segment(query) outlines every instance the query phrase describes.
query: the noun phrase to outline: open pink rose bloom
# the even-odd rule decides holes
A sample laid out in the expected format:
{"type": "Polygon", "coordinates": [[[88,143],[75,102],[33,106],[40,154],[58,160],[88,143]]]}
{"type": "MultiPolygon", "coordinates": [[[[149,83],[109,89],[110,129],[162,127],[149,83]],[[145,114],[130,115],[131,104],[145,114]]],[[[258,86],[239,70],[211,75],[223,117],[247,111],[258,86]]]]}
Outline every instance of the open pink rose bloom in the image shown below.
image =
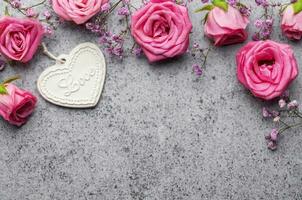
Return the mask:
{"type": "Polygon", "coordinates": [[[250,42],[242,48],[240,50],[237,54],[236,61],[237,59],[237,75],[238,79],[245,87],[251,91],[254,96],[267,100],[270,100],[276,97],[281,96],[293,80],[297,77],[298,73],[298,69],[296,60],[294,56],[292,48],[286,44],[282,44],[269,40],[264,41],[250,42]]]}
{"type": "Polygon", "coordinates": [[[222,9],[218,7],[213,8],[209,13],[206,22],[204,26],[204,31],[205,35],[214,41],[215,46],[220,46],[227,45],[244,42],[247,39],[248,35],[245,29],[248,25],[249,21],[247,17],[242,15],[239,11],[231,6],[228,6],[228,10],[227,12],[222,9]]]}
{"type": "Polygon", "coordinates": [[[0,50],[1,54],[9,59],[25,63],[31,60],[41,42],[44,33],[43,28],[39,21],[34,19],[25,19],[27,18],[22,19],[10,17],[2,17],[0,20],[0,50]]]}
{"type": "Polygon", "coordinates": [[[192,27],[191,21],[190,21],[187,8],[170,1],[153,0],[144,7],[133,14],[132,18],[131,31],[133,36],[135,40],[142,48],[144,53],[147,57],[150,62],[160,61],[165,59],[170,58],[183,54],[187,51],[189,44],[189,35],[191,31],[192,27]]]}
{"type": "Polygon", "coordinates": [[[281,28],[286,37],[293,40],[300,40],[302,37],[302,12],[300,12],[296,14],[294,14],[294,11],[292,5],[289,5],[285,10],[282,15],[281,28]]]}
{"type": "Polygon", "coordinates": [[[19,126],[23,125],[34,110],[37,100],[35,96],[28,92],[20,89],[14,85],[9,83],[6,87],[8,94],[0,94],[0,115],[6,120],[10,123],[14,125],[19,126]]]}
{"type": "Polygon", "coordinates": [[[69,21],[73,21],[77,24],[82,24],[86,22],[95,15],[101,11],[101,7],[106,3],[108,3],[108,0],[52,0],[52,6],[55,12],[61,17],[65,20],[69,21]]]}

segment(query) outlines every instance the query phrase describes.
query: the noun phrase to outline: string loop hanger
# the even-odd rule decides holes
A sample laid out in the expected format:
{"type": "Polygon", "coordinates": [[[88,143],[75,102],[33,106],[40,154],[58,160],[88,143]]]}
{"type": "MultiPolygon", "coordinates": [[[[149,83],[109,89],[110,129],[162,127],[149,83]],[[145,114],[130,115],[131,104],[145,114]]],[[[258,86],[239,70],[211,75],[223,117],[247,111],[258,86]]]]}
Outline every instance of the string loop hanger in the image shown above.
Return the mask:
{"type": "Polygon", "coordinates": [[[53,54],[49,51],[48,50],[48,49],[45,44],[46,43],[42,43],[43,53],[48,57],[51,59],[56,61],[62,64],[63,64],[67,61],[64,59],[59,58],[53,54]]]}

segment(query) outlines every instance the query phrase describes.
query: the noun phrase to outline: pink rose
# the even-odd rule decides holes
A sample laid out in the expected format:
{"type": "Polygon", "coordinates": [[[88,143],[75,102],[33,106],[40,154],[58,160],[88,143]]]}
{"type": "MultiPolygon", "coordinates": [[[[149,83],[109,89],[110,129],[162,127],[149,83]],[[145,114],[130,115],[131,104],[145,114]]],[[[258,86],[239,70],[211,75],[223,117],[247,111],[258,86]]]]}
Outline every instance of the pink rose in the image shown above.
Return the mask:
{"type": "Polygon", "coordinates": [[[281,25],[282,32],[290,39],[295,40],[300,40],[302,36],[302,12],[297,13],[299,14],[294,14],[293,8],[291,5],[287,7],[283,13],[281,25]]]}
{"type": "Polygon", "coordinates": [[[136,41],[141,47],[144,53],[147,57],[150,62],[153,62],[162,60],[180,55],[186,52],[189,45],[189,35],[192,28],[191,22],[189,18],[188,11],[186,7],[178,5],[170,1],[156,0],[150,2],[141,9],[135,12],[132,16],[131,31],[133,36],[136,41]]]}
{"type": "Polygon", "coordinates": [[[297,77],[298,73],[298,69],[295,57],[294,56],[293,51],[289,45],[277,43],[270,40],[262,41],[250,42],[242,48],[240,50],[237,54],[236,61],[237,59],[237,76],[240,82],[248,89],[252,92],[254,96],[267,100],[270,100],[281,95],[287,88],[293,80],[297,77]]]}
{"type": "Polygon", "coordinates": [[[248,34],[245,30],[249,22],[248,17],[244,16],[236,9],[231,6],[228,6],[228,10],[227,12],[222,9],[218,7],[213,8],[209,13],[204,27],[204,34],[215,42],[215,46],[220,46],[227,45],[244,42],[247,38],[248,34]]]}
{"type": "Polygon", "coordinates": [[[27,119],[33,111],[35,107],[37,100],[35,96],[28,92],[20,89],[14,85],[12,84],[7,84],[6,87],[8,94],[0,94],[0,115],[11,124],[19,126],[23,125],[27,120],[27,119]]]}
{"type": "Polygon", "coordinates": [[[61,17],[65,20],[69,21],[73,21],[77,24],[83,24],[95,15],[100,12],[103,5],[109,2],[107,1],[109,0],[52,0],[52,6],[55,12],[61,17]]]}
{"type": "Polygon", "coordinates": [[[10,17],[2,17],[0,20],[0,52],[8,58],[13,60],[18,61],[25,63],[31,60],[41,42],[43,35],[43,28],[39,21],[32,19],[21,19],[10,17]]]}

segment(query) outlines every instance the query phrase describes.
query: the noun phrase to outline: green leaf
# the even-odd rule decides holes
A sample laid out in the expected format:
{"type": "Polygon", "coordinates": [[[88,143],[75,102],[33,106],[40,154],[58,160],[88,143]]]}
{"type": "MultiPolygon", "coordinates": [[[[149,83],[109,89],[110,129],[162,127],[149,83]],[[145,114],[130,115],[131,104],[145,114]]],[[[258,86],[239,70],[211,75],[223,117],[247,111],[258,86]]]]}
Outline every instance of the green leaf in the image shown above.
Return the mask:
{"type": "Polygon", "coordinates": [[[209,13],[207,13],[204,18],[204,20],[203,18],[204,24],[205,24],[208,18],[209,13]]]}
{"type": "Polygon", "coordinates": [[[298,0],[298,1],[292,4],[294,12],[294,14],[297,14],[301,12],[302,10],[302,0],[298,0]]]}
{"type": "Polygon", "coordinates": [[[200,8],[199,8],[194,11],[196,13],[204,11],[210,11],[215,7],[213,5],[209,4],[204,6],[200,8]]]}
{"type": "Polygon", "coordinates": [[[5,13],[4,11],[5,16],[10,16],[8,6],[5,6],[5,13]]]}
{"type": "Polygon", "coordinates": [[[10,83],[21,78],[19,75],[15,75],[17,76],[13,76],[3,81],[2,84],[3,85],[10,83]]]}
{"type": "Polygon", "coordinates": [[[6,89],[5,85],[1,84],[0,85],[0,94],[3,95],[8,94],[7,90],[6,89]]]}
{"type": "Polygon", "coordinates": [[[222,9],[226,12],[228,11],[228,3],[224,0],[212,0],[213,5],[222,9]]]}

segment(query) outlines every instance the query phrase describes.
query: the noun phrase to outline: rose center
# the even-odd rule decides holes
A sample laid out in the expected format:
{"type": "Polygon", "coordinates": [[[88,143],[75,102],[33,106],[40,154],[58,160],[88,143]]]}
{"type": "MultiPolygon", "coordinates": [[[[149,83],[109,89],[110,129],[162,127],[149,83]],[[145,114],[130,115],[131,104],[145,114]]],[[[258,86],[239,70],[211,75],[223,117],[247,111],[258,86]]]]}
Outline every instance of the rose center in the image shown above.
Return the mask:
{"type": "Polygon", "coordinates": [[[275,61],[274,59],[270,60],[259,60],[258,63],[259,66],[266,65],[274,65],[275,61]]]}
{"type": "Polygon", "coordinates": [[[261,60],[259,61],[258,62],[259,70],[261,75],[268,78],[271,78],[273,69],[274,68],[275,60],[261,60]]]}
{"type": "Polygon", "coordinates": [[[16,53],[18,52],[22,52],[25,47],[25,43],[26,37],[20,32],[14,32],[10,33],[10,39],[11,49],[15,51],[16,53]]]}
{"type": "Polygon", "coordinates": [[[170,29],[170,28],[167,23],[160,21],[158,21],[154,23],[153,30],[153,37],[160,37],[165,36],[169,33],[170,29]]]}
{"type": "Polygon", "coordinates": [[[89,2],[88,0],[77,0],[74,2],[77,7],[81,9],[82,9],[86,8],[89,2]]]}

